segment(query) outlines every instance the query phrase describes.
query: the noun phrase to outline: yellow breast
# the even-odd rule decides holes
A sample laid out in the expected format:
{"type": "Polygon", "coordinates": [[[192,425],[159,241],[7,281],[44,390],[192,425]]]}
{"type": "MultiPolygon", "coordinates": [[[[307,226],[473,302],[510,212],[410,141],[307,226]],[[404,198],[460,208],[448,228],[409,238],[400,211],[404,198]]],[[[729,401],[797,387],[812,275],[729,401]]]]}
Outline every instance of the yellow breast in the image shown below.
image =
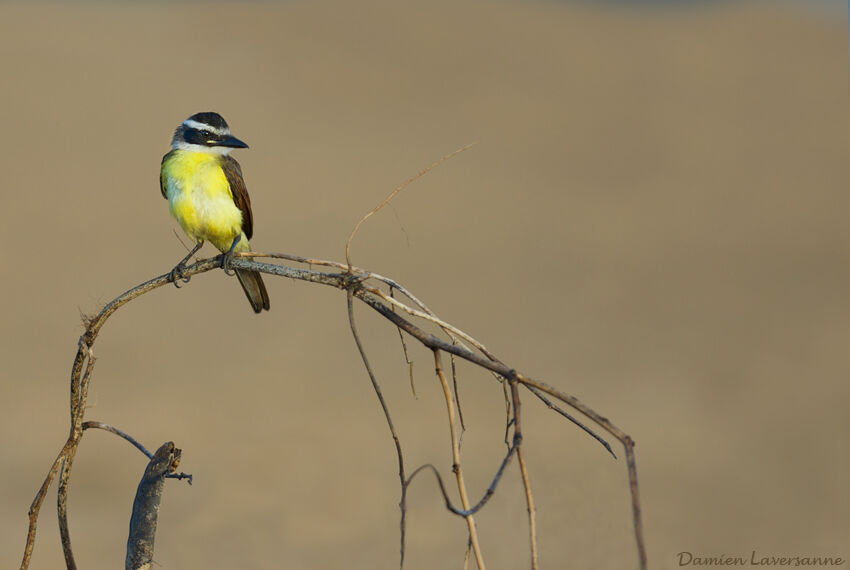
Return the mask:
{"type": "Polygon", "coordinates": [[[171,212],[188,236],[196,240],[205,240],[210,242],[221,251],[228,251],[235,237],[242,234],[242,212],[235,206],[228,181],[220,164],[218,155],[184,150],[177,150],[162,165],[163,178],[171,212]]]}

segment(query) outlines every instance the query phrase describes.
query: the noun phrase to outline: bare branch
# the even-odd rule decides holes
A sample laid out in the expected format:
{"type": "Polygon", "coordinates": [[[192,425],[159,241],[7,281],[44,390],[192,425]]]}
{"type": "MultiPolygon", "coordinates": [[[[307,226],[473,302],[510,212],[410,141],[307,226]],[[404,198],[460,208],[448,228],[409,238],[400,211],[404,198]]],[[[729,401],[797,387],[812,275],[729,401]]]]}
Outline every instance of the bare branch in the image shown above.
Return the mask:
{"type": "MultiPolygon", "coordinates": [[[[518,385],[523,385],[552,408],[583,428],[611,451],[608,444],[550,400],[556,400],[574,409],[617,439],[624,446],[632,501],[633,521],[641,569],[646,569],[646,561],[633,442],[630,437],[604,417],[574,397],[511,369],[471,336],[435,316],[422,302],[395,281],[350,265],[295,256],[247,252],[234,257],[231,266],[331,286],[346,291],[348,310],[352,332],[382,407],[395,443],[399,462],[399,476],[402,483],[401,560],[404,560],[405,504],[407,487],[420,471],[428,468],[434,472],[448,510],[460,516],[468,517],[474,514],[489,500],[513,455],[520,452],[521,435],[518,385]],[[424,465],[405,478],[401,447],[377,381],[365,355],[354,321],[353,298],[359,299],[403,331],[437,354],[440,350],[490,371],[509,386],[512,417],[507,424],[514,429],[513,438],[490,486],[478,503],[458,509],[452,505],[439,474],[433,466],[424,465]],[[337,273],[319,271],[256,261],[253,257],[284,259],[337,269],[337,273]],[[364,285],[369,278],[385,284],[407,296],[418,308],[414,309],[378,289],[364,285]],[[399,309],[416,319],[438,325],[450,338],[450,342],[430,334],[400,314],[399,309]],[[461,342],[461,338],[472,344],[474,349],[469,348],[461,342]]],[[[67,484],[71,466],[84,429],[101,426],[83,421],[87,393],[95,360],[91,348],[104,324],[113,313],[126,303],[169,282],[167,273],[130,289],[105,306],[98,314],[86,320],[86,330],[80,338],[71,373],[71,432],[50,469],[30,508],[27,542],[21,566],[22,570],[28,567],[34,543],[38,516],[47,489],[61,469],[59,501],[60,528],[63,524],[63,547],[67,537],[67,523],[64,507],[67,495],[67,484]]],[[[184,276],[193,276],[219,267],[219,258],[197,261],[184,270],[184,276]]],[[[532,541],[535,533],[533,516],[534,508],[523,457],[520,461],[529,509],[532,541]]],[[[66,560],[71,568],[70,543],[67,539],[66,560]]],[[[453,439],[459,452],[459,438],[455,432],[453,439]]],[[[388,199],[403,189],[403,184],[388,199]]],[[[385,202],[368,215],[378,210],[385,202]]]]}
{"type": "MultiPolygon", "coordinates": [[[[581,413],[617,439],[625,448],[633,510],[633,519],[641,569],[646,569],[646,557],[641,520],[636,468],[634,463],[633,442],[630,437],[612,423],[576,398],[554,388],[545,383],[517,373],[492,355],[488,356],[473,352],[464,346],[452,344],[436,337],[409,322],[384,303],[380,297],[368,291],[360,283],[369,277],[369,272],[359,276],[326,274],[321,278],[301,270],[308,281],[335,285],[342,288],[353,287],[348,291],[430,349],[439,349],[471,362],[506,378],[512,378],[529,388],[534,388],[559,400],[581,413]],[[348,286],[332,282],[334,277],[348,282],[348,286]]],[[[279,275],[291,273],[296,270],[279,266],[240,259],[234,261],[233,266],[279,275]]],[[[410,476],[413,477],[419,469],[410,476]]]]}
{"type": "Polygon", "coordinates": [[[67,570],[76,570],[76,565],[72,550],[67,515],[67,501],[69,480],[71,467],[83,432],[82,423],[90,382],[96,360],[90,347],[79,348],[84,351],[87,364],[84,373],[76,383],[72,378],[71,412],[72,426],[70,439],[74,441],[61,463],[60,474],[57,497],[57,513],[62,547],[67,570]]]}

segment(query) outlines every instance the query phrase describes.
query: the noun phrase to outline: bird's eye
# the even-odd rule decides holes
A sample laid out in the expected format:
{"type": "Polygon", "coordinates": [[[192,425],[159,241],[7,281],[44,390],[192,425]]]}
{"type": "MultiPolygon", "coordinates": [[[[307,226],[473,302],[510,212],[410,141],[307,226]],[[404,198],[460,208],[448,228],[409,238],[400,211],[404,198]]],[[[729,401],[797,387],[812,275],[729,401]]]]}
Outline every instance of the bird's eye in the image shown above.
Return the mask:
{"type": "Polygon", "coordinates": [[[202,130],[201,133],[204,137],[208,137],[207,138],[211,136],[211,134],[210,132],[206,130],[202,130]]]}

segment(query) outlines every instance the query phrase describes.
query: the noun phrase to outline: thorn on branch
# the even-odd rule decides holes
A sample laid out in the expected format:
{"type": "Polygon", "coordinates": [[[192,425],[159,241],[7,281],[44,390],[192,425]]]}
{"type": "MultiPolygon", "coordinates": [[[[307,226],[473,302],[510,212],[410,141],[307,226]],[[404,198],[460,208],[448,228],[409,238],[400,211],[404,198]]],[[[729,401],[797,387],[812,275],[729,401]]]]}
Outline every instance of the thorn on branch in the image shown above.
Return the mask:
{"type": "Polygon", "coordinates": [[[188,484],[191,486],[193,482],[193,475],[184,473],[183,471],[179,473],[169,473],[164,476],[166,478],[171,478],[175,479],[180,480],[186,479],[188,484]]]}

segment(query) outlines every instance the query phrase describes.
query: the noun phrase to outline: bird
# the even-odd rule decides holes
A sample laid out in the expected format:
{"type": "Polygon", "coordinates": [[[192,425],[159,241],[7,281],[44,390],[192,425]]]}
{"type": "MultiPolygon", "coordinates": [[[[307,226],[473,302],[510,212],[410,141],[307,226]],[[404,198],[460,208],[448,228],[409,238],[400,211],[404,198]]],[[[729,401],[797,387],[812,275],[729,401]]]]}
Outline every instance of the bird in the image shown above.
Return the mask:
{"type": "MultiPolygon", "coordinates": [[[[233,136],[225,119],[216,112],[200,112],[190,116],[176,128],[171,143],[171,150],[162,157],[160,176],[161,193],[168,201],[170,211],[188,237],[196,242],[194,249],[173,268],[168,279],[179,288],[179,281],[187,282],[188,278],[183,275],[188,260],[208,241],[222,253],[221,266],[228,276],[233,253],[250,251],[250,241],[253,231],[253,219],[250,200],[239,163],[229,153],[235,149],[248,148],[247,144],[233,136]]],[[[235,273],[255,313],[269,310],[269,297],[260,272],[234,268],[235,273]]]]}

